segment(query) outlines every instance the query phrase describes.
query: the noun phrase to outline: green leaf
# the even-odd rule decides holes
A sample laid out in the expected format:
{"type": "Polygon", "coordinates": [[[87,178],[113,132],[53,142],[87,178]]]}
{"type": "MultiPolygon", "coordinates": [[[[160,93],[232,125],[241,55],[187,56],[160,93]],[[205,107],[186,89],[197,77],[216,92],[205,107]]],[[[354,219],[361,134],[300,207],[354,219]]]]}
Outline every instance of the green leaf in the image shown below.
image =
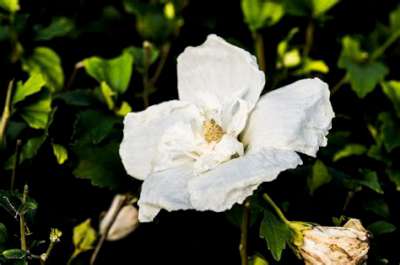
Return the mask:
{"type": "Polygon", "coordinates": [[[125,175],[119,156],[119,142],[112,142],[102,146],[93,145],[81,146],[75,146],[74,150],[79,160],[77,167],[74,169],[73,173],[76,177],[91,180],[91,183],[96,186],[114,189],[120,186],[122,182],[122,179],[125,175]]]}
{"type": "Polygon", "coordinates": [[[6,259],[25,259],[26,255],[26,252],[20,249],[10,249],[3,251],[2,254],[6,259]]]}
{"type": "Polygon", "coordinates": [[[13,104],[15,104],[19,102],[24,100],[27,97],[36,93],[40,91],[45,84],[45,80],[43,79],[42,75],[38,73],[33,73],[25,83],[19,82],[17,83],[17,87],[15,93],[13,97],[13,104]]]}
{"type": "MultiPolygon", "coordinates": [[[[20,156],[19,163],[20,164],[27,160],[34,158],[47,137],[44,134],[43,136],[35,137],[29,139],[22,147],[20,156]]],[[[15,154],[8,159],[8,160],[5,164],[5,169],[9,170],[12,169],[15,159],[15,154]]]]}
{"type": "Polygon", "coordinates": [[[248,25],[251,31],[256,31],[266,26],[271,26],[275,24],[280,21],[280,20],[284,14],[284,9],[282,4],[276,1],[264,0],[241,0],[242,13],[243,11],[245,21],[248,25]]]}
{"type": "Polygon", "coordinates": [[[395,184],[397,192],[398,191],[400,191],[400,170],[388,169],[387,172],[389,178],[392,183],[395,184]]]}
{"type": "Polygon", "coordinates": [[[47,126],[49,119],[49,115],[51,111],[51,97],[49,93],[41,93],[40,97],[34,102],[18,110],[18,112],[31,128],[38,129],[43,129],[47,126]]]}
{"type": "Polygon", "coordinates": [[[125,101],[123,101],[120,107],[115,113],[120,116],[124,117],[125,116],[130,112],[132,111],[132,109],[130,105],[125,101]]]}
{"type": "Polygon", "coordinates": [[[106,82],[102,81],[100,85],[100,89],[102,97],[102,98],[106,104],[109,110],[113,110],[115,106],[115,103],[113,98],[116,94],[110,87],[106,82]]]}
{"type": "Polygon", "coordinates": [[[295,67],[299,65],[301,62],[301,57],[300,53],[298,49],[293,49],[284,53],[281,59],[281,62],[284,67],[289,68],[295,67]]]}
{"type": "Polygon", "coordinates": [[[397,228],[392,224],[388,222],[384,221],[378,221],[369,225],[367,229],[375,236],[377,236],[394,232],[397,228]]]}
{"type": "Polygon", "coordinates": [[[14,13],[20,10],[19,1],[20,0],[0,0],[0,7],[12,13],[14,13]]]}
{"type": "Polygon", "coordinates": [[[369,188],[374,191],[380,194],[382,194],[384,193],[379,182],[377,173],[375,171],[367,170],[363,170],[363,173],[364,179],[360,180],[358,180],[359,183],[364,186],[369,188]]]}
{"type": "Polygon", "coordinates": [[[388,73],[389,72],[386,66],[380,62],[368,61],[368,53],[361,50],[359,42],[349,36],[345,36],[342,40],[342,51],[338,63],[339,68],[346,69],[348,78],[349,78],[352,88],[357,95],[361,98],[365,97],[368,93],[372,92],[378,83],[381,82],[388,73]]]}
{"type": "Polygon", "coordinates": [[[381,131],[381,136],[385,147],[388,152],[392,151],[396,148],[400,146],[400,126],[399,126],[397,121],[394,119],[390,113],[381,113],[378,118],[382,124],[380,129],[381,131]]]}
{"type": "Polygon", "coordinates": [[[249,265],[269,265],[268,261],[262,256],[260,254],[256,254],[249,258],[249,265]]]}
{"type": "Polygon", "coordinates": [[[400,28],[400,7],[398,7],[390,13],[389,17],[390,21],[390,28],[392,32],[392,33],[399,34],[400,28]]]}
{"type": "Polygon", "coordinates": [[[391,100],[397,115],[397,117],[399,117],[400,119],[400,81],[389,81],[385,82],[382,82],[382,89],[386,96],[391,100]]]}
{"type": "Polygon", "coordinates": [[[7,242],[8,234],[7,235],[7,230],[6,226],[2,223],[0,223],[0,250],[2,246],[2,245],[7,242]]]}
{"type": "Polygon", "coordinates": [[[339,0],[312,0],[313,10],[313,15],[314,17],[318,17],[324,14],[339,2],[339,0]]]}
{"type": "Polygon", "coordinates": [[[31,198],[29,196],[24,204],[22,202],[22,194],[14,191],[0,190],[0,207],[1,207],[5,210],[14,218],[23,212],[28,219],[33,217],[36,211],[37,207],[37,202],[31,198]]]}
{"type": "Polygon", "coordinates": [[[283,0],[285,12],[293,16],[307,16],[307,17],[311,16],[313,12],[312,1],[310,0],[295,0],[297,1],[289,0],[283,0]]]}
{"type": "Polygon", "coordinates": [[[35,27],[36,36],[35,39],[37,41],[41,41],[50,40],[54,38],[66,36],[67,35],[73,31],[75,26],[73,20],[70,19],[66,17],[54,17],[51,23],[47,27],[39,26],[35,27]]]}
{"type": "Polygon", "coordinates": [[[313,72],[316,72],[325,74],[329,72],[329,68],[327,64],[322,60],[315,60],[308,58],[307,58],[303,60],[303,63],[300,69],[296,70],[295,74],[298,75],[304,75],[309,74],[313,72]]]}
{"type": "Polygon", "coordinates": [[[97,236],[95,229],[92,228],[90,219],[87,219],[87,220],[76,226],[73,230],[73,243],[76,251],[80,252],[79,253],[87,251],[93,249],[97,236]]]}
{"type": "Polygon", "coordinates": [[[264,217],[261,224],[260,229],[260,236],[266,240],[268,247],[272,254],[273,258],[278,262],[281,258],[282,252],[285,248],[287,243],[291,238],[291,232],[288,226],[280,220],[272,213],[268,210],[264,210],[264,217]]]}
{"type": "MultiPolygon", "coordinates": [[[[133,56],[134,60],[134,64],[136,68],[140,73],[144,73],[145,63],[145,52],[143,48],[140,48],[132,46],[127,48],[123,49],[124,54],[125,52],[129,53],[133,56]]],[[[160,52],[154,45],[151,45],[147,52],[149,52],[148,59],[148,64],[151,65],[158,59],[160,52]]]]}
{"type": "Polygon", "coordinates": [[[375,198],[373,199],[368,199],[363,202],[363,208],[368,211],[373,213],[376,215],[386,219],[390,217],[390,210],[388,204],[383,199],[379,198],[375,198]]]}
{"type": "Polygon", "coordinates": [[[63,71],[61,66],[61,62],[60,58],[55,51],[47,47],[38,47],[34,49],[32,56],[24,58],[22,64],[23,70],[31,74],[39,72],[43,76],[46,81],[46,86],[52,91],[60,90],[63,86],[64,82],[64,76],[63,71]]]}
{"type": "Polygon", "coordinates": [[[308,188],[310,192],[311,195],[313,195],[315,191],[316,190],[323,185],[327,184],[328,183],[332,180],[332,177],[329,172],[327,168],[322,161],[318,160],[317,160],[313,166],[312,169],[312,174],[307,180],[308,188]]]}
{"type": "Polygon", "coordinates": [[[348,64],[348,72],[350,80],[351,85],[353,89],[360,98],[365,97],[369,93],[374,90],[374,89],[379,82],[381,82],[388,73],[388,69],[384,64],[377,62],[373,62],[365,64],[348,64]]]}
{"type": "Polygon", "coordinates": [[[76,125],[76,129],[74,137],[79,145],[88,144],[98,144],[102,142],[111,132],[115,124],[121,123],[121,119],[107,114],[103,112],[94,110],[87,110],[79,114],[78,119],[76,125]]]}
{"type": "Polygon", "coordinates": [[[77,89],[75,90],[62,92],[55,95],[54,100],[58,100],[58,99],[63,101],[67,104],[73,106],[85,107],[93,105],[97,102],[96,98],[94,96],[93,90],[85,89],[77,89]]]}
{"type": "Polygon", "coordinates": [[[127,90],[131,77],[132,72],[133,58],[130,53],[124,52],[118,57],[109,60],[103,59],[99,57],[91,57],[84,60],[83,63],[85,69],[88,74],[95,79],[100,83],[105,82],[116,92],[122,94],[127,90]]]}
{"type": "Polygon", "coordinates": [[[68,158],[68,153],[67,149],[63,146],[58,144],[53,144],[55,143],[52,144],[53,152],[57,160],[58,164],[63,164],[68,158]]]}
{"type": "Polygon", "coordinates": [[[365,146],[358,144],[348,144],[342,149],[335,153],[333,160],[334,162],[347,157],[353,156],[357,156],[365,154],[367,152],[367,148],[365,146]]]}

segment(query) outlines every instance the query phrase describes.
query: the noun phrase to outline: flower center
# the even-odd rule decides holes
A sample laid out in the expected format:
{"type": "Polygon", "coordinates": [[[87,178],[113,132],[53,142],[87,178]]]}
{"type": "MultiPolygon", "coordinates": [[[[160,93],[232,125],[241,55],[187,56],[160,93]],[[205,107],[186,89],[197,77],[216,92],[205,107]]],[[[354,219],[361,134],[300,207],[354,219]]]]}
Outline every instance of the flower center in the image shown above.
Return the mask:
{"type": "Polygon", "coordinates": [[[209,143],[214,142],[219,142],[225,133],[222,127],[216,123],[214,119],[210,119],[212,120],[207,120],[203,122],[203,131],[205,140],[209,143]]]}

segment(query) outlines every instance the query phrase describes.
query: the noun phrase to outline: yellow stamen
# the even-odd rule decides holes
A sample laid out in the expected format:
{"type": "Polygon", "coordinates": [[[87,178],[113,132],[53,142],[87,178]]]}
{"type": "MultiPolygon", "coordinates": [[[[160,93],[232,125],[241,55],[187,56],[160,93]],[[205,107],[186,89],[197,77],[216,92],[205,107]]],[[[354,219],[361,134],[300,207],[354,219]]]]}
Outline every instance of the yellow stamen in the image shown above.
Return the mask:
{"type": "Polygon", "coordinates": [[[203,125],[204,137],[205,139],[208,143],[213,142],[219,142],[222,138],[222,137],[225,133],[222,127],[216,123],[214,119],[210,119],[212,120],[208,120],[204,121],[203,125]]]}

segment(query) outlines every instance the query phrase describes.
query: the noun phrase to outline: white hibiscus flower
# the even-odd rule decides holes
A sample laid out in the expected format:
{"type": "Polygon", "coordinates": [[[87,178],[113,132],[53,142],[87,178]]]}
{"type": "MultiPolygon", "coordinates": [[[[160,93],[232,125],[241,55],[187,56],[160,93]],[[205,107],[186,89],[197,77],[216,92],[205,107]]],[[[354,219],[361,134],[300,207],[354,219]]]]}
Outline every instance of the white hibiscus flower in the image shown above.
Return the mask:
{"type": "Polygon", "coordinates": [[[124,137],[120,147],[120,156],[128,174],[140,180],[144,180],[139,201],[139,221],[144,222],[152,221],[162,208],[170,211],[187,209],[224,211],[230,208],[236,203],[242,203],[261,183],[274,180],[280,172],[300,165],[302,161],[296,152],[300,152],[314,157],[319,147],[327,144],[326,136],[331,126],[331,121],[334,115],[329,99],[330,94],[327,84],[318,79],[304,79],[266,94],[259,98],[265,83],[264,73],[258,69],[255,57],[244,50],[228,43],[216,35],[209,35],[205,43],[200,46],[187,48],[178,58],[178,90],[180,100],[173,100],[152,106],[141,112],[129,113],[124,120],[124,137]]]}

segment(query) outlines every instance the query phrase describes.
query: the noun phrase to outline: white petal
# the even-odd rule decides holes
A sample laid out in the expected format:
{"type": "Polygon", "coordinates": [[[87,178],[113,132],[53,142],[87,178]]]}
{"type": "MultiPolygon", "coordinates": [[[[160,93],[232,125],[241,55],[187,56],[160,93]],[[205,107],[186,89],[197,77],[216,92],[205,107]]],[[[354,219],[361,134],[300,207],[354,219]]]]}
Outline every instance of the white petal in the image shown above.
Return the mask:
{"type": "Polygon", "coordinates": [[[194,164],[194,171],[196,175],[204,172],[214,168],[220,164],[229,160],[230,160],[233,155],[242,156],[244,152],[243,145],[238,141],[236,137],[233,137],[225,134],[222,138],[215,146],[211,151],[205,153],[198,158],[194,164]]]}
{"type": "Polygon", "coordinates": [[[188,182],[193,176],[193,168],[190,166],[183,166],[154,173],[147,177],[143,183],[139,201],[138,200],[139,210],[139,222],[151,222],[162,208],[163,209],[170,211],[190,209],[192,208],[189,198],[187,186],[188,182]]]}
{"type": "Polygon", "coordinates": [[[293,151],[289,151],[272,149],[263,149],[256,153],[246,154],[242,157],[228,161],[218,166],[214,169],[192,179],[189,183],[189,190],[191,203],[196,210],[211,210],[220,212],[231,208],[233,204],[243,202],[245,198],[252,194],[255,189],[263,182],[271,181],[275,179],[281,171],[292,168],[294,168],[302,162],[298,155],[293,151]]]}
{"type": "Polygon", "coordinates": [[[124,137],[120,147],[120,156],[128,174],[138,179],[144,180],[151,172],[153,168],[153,161],[158,153],[158,146],[162,136],[167,129],[173,126],[178,122],[189,122],[198,119],[198,109],[192,104],[174,100],[151,106],[142,112],[134,113],[130,113],[125,117],[124,124],[124,137]]]}
{"type": "Polygon", "coordinates": [[[320,146],[325,146],[327,143],[326,135],[331,127],[331,123],[334,113],[329,99],[330,93],[327,84],[316,78],[312,79],[304,79],[291,84],[268,93],[261,98],[249,119],[248,125],[243,134],[242,140],[250,152],[256,151],[260,148],[276,148],[286,150],[292,150],[304,153],[311,156],[315,156],[320,146]]]}
{"type": "Polygon", "coordinates": [[[246,51],[228,43],[223,39],[215,35],[209,35],[207,39],[201,46],[195,47],[188,47],[178,58],[178,90],[180,99],[186,101],[192,102],[207,109],[214,108],[228,104],[240,99],[247,101],[252,109],[257,101],[264,86],[265,80],[265,76],[263,72],[259,70],[255,57],[246,51]]]}

